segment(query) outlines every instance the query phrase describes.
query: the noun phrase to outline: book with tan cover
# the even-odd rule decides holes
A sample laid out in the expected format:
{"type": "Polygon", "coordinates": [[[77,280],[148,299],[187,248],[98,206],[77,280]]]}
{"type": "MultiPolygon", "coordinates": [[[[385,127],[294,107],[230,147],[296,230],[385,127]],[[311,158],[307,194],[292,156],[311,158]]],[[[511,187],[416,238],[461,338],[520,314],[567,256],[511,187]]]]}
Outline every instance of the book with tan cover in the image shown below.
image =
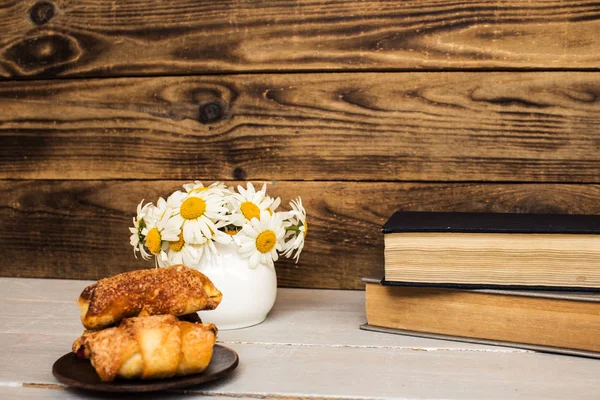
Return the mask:
{"type": "Polygon", "coordinates": [[[367,322],[362,329],[424,337],[512,347],[555,353],[600,358],[600,294],[575,292],[476,290],[382,285],[379,279],[364,279],[366,286],[366,308],[367,322]]]}

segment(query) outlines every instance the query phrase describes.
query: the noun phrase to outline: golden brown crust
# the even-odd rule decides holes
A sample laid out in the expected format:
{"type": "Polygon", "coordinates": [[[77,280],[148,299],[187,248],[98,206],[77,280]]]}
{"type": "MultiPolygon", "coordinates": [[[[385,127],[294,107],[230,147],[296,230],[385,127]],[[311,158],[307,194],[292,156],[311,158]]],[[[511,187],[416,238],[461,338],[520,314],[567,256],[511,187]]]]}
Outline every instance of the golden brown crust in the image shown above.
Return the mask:
{"type": "Polygon", "coordinates": [[[81,354],[90,359],[102,381],[112,381],[116,377],[150,379],[171,377],[175,375],[185,375],[202,372],[208,365],[212,356],[213,347],[216,340],[217,330],[213,324],[198,324],[181,321],[171,315],[164,315],[124,319],[119,326],[98,331],[87,331],[73,343],[74,352],[84,348],[81,354]]]}
{"type": "Polygon", "coordinates": [[[85,339],[91,334],[96,332],[100,332],[97,330],[85,330],[83,334],[77,339],[74,342],[72,346],[72,351],[76,353],[80,356],[82,357],[89,358],[89,352],[88,354],[82,353],[80,352],[85,352],[85,348],[84,343],[85,339]]]}
{"type": "Polygon", "coordinates": [[[94,291],[95,291],[96,285],[96,283],[93,284],[88,286],[81,292],[80,299],[85,300],[90,300],[94,291]]]}
{"type": "Polygon", "coordinates": [[[212,357],[214,343],[217,336],[217,329],[215,325],[211,324],[205,324],[202,329],[198,329],[198,324],[186,323],[180,323],[181,335],[182,339],[181,356],[177,368],[176,375],[186,375],[203,371],[208,365],[212,357]]]}
{"type": "Polygon", "coordinates": [[[124,362],[134,354],[139,351],[139,347],[133,335],[129,332],[125,330],[117,328],[109,328],[89,335],[84,341],[84,346],[90,355],[91,362],[102,381],[111,381],[116,377],[121,366],[124,362]]]}
{"type": "Polygon", "coordinates": [[[171,267],[132,271],[101,280],[85,288],[77,301],[81,311],[81,319],[84,326],[89,329],[99,329],[119,321],[124,318],[133,317],[140,315],[158,315],[165,314],[182,315],[192,313],[201,310],[210,310],[216,308],[222,299],[222,294],[204,274],[183,265],[177,265],[171,267]]]}

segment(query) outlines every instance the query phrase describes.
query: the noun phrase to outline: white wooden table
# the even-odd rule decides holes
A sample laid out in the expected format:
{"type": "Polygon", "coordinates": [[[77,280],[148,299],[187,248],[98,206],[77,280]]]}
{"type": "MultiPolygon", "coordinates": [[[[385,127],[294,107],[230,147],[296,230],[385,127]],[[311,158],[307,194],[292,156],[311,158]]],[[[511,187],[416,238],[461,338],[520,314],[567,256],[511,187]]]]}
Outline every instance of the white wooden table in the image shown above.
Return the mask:
{"type": "MultiPolygon", "coordinates": [[[[164,393],[150,398],[187,399],[197,396],[214,396],[220,398],[273,398],[284,399],[307,398],[346,398],[363,399],[386,398],[421,399],[600,399],[600,361],[568,356],[552,355],[501,347],[493,347],[363,331],[357,327],[366,321],[364,310],[364,292],[288,289],[279,289],[277,302],[267,321],[257,326],[240,330],[219,332],[219,342],[236,350],[240,358],[240,365],[231,376],[206,386],[188,388],[185,393],[164,393]]],[[[82,331],[75,299],[89,282],[81,281],[0,278],[0,399],[42,398],[55,399],[98,398],[123,398],[67,389],[52,377],[51,366],[55,360],[70,350],[71,343],[82,331]]]]}

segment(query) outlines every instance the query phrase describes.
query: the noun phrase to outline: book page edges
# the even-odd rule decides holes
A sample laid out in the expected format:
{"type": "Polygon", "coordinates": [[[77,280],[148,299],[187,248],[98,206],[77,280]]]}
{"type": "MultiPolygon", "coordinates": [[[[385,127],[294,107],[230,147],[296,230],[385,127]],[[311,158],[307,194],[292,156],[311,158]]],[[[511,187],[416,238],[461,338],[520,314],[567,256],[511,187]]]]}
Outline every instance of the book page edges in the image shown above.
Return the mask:
{"type": "Polygon", "coordinates": [[[368,324],[362,324],[359,329],[390,334],[395,334],[441,340],[448,340],[461,342],[512,348],[528,350],[536,352],[540,352],[584,357],[600,359],[600,352],[587,351],[556,347],[530,344],[481,339],[458,336],[421,332],[392,328],[381,327],[368,324]]]}
{"type": "Polygon", "coordinates": [[[572,288],[553,288],[546,290],[532,290],[532,288],[525,289],[521,286],[509,288],[505,286],[498,286],[495,288],[474,288],[467,285],[449,285],[423,284],[407,282],[386,282],[383,278],[369,277],[362,278],[362,283],[379,284],[386,286],[432,287],[452,290],[456,290],[479,293],[516,296],[534,297],[543,298],[569,300],[575,301],[600,302],[600,294],[595,294],[584,291],[573,291],[572,288]]]}

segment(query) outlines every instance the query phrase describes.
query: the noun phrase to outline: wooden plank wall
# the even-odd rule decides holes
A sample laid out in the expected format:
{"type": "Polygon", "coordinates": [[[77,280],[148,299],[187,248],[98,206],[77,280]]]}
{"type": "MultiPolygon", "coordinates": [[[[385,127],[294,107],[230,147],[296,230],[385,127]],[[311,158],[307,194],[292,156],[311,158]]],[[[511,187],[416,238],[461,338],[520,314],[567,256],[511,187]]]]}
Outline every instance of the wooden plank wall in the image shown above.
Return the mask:
{"type": "Polygon", "coordinates": [[[360,277],[380,272],[383,264],[380,226],[396,210],[430,210],[513,212],[600,213],[600,4],[594,1],[450,1],[430,0],[382,1],[135,0],[123,2],[100,0],[0,0],[0,236],[3,276],[80,278],[93,279],[150,265],[132,257],[127,231],[138,200],[162,197],[189,180],[269,181],[269,192],[286,200],[300,194],[307,206],[311,228],[300,264],[277,263],[280,286],[328,288],[361,288],[360,277]]]}

